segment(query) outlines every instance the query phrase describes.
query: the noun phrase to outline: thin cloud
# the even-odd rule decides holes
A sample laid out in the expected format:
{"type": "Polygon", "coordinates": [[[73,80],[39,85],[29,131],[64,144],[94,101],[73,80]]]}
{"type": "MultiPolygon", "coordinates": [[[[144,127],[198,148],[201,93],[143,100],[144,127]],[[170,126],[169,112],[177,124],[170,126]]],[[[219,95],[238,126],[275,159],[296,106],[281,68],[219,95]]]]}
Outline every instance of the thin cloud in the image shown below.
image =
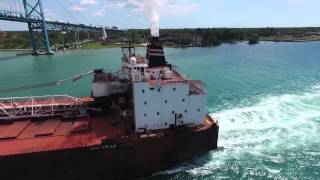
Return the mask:
{"type": "Polygon", "coordinates": [[[93,12],[93,16],[102,17],[104,17],[106,15],[107,11],[107,7],[105,6],[101,9],[93,12]]]}
{"type": "Polygon", "coordinates": [[[81,0],[80,3],[82,5],[94,5],[98,4],[98,1],[96,0],[81,0]]]}
{"type": "Polygon", "coordinates": [[[70,10],[74,12],[81,12],[86,10],[86,9],[77,5],[74,5],[70,7],[70,10]]]}
{"type": "MultiPolygon", "coordinates": [[[[159,0],[161,11],[161,15],[168,16],[173,16],[171,15],[179,16],[183,16],[187,15],[196,9],[199,5],[200,4],[192,2],[189,0],[159,0]]],[[[144,4],[144,0],[109,0],[106,5],[108,8],[119,9],[126,9],[138,12],[144,12],[145,10],[144,4]]]]}
{"type": "Polygon", "coordinates": [[[45,19],[50,21],[51,20],[56,20],[57,18],[57,17],[53,10],[51,10],[46,8],[43,10],[45,15],[45,19]]]}

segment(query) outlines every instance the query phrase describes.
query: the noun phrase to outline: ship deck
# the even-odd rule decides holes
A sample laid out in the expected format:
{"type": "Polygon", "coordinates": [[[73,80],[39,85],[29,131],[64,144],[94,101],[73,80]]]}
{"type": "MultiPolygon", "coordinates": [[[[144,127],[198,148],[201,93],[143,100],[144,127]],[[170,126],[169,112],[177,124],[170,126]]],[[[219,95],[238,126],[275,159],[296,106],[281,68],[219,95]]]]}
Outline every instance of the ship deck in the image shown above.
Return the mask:
{"type": "MultiPolygon", "coordinates": [[[[166,84],[181,83],[185,83],[189,84],[190,95],[191,94],[202,94],[206,93],[203,87],[203,82],[199,80],[188,80],[185,76],[181,74],[177,71],[173,69],[172,70],[172,77],[169,79],[161,79],[159,82],[159,83],[163,85],[166,84]]],[[[158,71],[164,69],[162,68],[167,68],[167,66],[162,66],[164,67],[147,68],[147,72],[154,71],[158,71]]],[[[156,78],[150,78],[149,80],[149,84],[153,86],[156,86],[158,82],[158,81],[156,78]]]]}
{"type": "MultiPolygon", "coordinates": [[[[0,121],[0,156],[8,156],[40,152],[52,151],[69,149],[90,147],[100,145],[104,140],[113,139],[121,139],[126,136],[133,140],[138,140],[142,137],[147,137],[142,133],[132,133],[128,136],[128,124],[118,116],[88,116],[84,117],[80,117],[71,119],[64,119],[61,117],[54,117],[38,118],[18,119],[10,121],[0,121]],[[117,123],[113,123],[115,119],[117,123]]],[[[194,131],[199,131],[207,129],[215,123],[209,116],[205,120],[205,126],[199,126],[191,128],[194,131]]],[[[165,134],[173,130],[160,130],[152,132],[147,132],[150,134],[165,134]]]]}

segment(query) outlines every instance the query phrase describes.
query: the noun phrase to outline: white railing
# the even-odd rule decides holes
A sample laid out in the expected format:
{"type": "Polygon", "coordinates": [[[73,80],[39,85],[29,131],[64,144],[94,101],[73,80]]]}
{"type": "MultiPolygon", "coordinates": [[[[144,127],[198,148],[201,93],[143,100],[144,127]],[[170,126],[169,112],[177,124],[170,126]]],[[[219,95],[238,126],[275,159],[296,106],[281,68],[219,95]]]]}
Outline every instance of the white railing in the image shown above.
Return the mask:
{"type": "Polygon", "coordinates": [[[69,117],[80,116],[85,115],[86,105],[78,98],[66,95],[55,95],[51,96],[44,96],[24,97],[20,97],[0,98],[0,120],[7,120],[25,118],[39,117],[58,116],[69,117]]]}

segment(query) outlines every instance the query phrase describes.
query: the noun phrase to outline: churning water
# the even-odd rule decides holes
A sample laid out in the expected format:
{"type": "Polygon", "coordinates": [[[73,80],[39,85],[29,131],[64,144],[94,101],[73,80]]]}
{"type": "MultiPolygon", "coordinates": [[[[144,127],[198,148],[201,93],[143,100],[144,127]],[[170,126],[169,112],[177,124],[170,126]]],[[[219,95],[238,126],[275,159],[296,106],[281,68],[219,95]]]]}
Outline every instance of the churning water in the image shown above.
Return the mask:
{"type": "MultiPolygon", "coordinates": [[[[310,42],[306,43],[263,43],[253,46],[241,43],[235,44],[227,44],[213,48],[165,49],[169,62],[179,65],[181,71],[195,79],[200,79],[206,81],[208,94],[208,108],[210,115],[219,121],[220,129],[218,150],[207,153],[167,171],[158,173],[146,179],[224,179],[228,178],[239,179],[257,178],[288,179],[319,179],[320,173],[320,42],[310,42]]],[[[64,78],[77,73],[101,67],[109,69],[115,69],[120,66],[120,49],[108,49],[106,50],[91,50],[71,51],[64,53],[59,53],[51,57],[27,57],[0,62],[0,89],[47,82],[64,78]]],[[[12,96],[55,94],[69,94],[77,96],[88,95],[90,91],[90,78],[85,78],[84,80],[59,87],[38,89],[4,94],[0,94],[0,97],[12,96]]],[[[9,54],[0,52],[3,56],[9,54]]],[[[138,50],[143,54],[143,49],[138,50]]]]}

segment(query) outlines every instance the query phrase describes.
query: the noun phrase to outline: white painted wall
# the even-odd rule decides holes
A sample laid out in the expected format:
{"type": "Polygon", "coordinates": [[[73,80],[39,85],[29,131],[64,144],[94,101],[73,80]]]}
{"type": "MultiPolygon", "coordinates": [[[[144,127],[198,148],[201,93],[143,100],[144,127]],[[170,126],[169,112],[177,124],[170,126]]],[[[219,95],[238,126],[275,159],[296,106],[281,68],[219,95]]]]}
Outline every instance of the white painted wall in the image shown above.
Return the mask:
{"type": "Polygon", "coordinates": [[[134,94],[134,106],[135,116],[136,130],[145,128],[151,130],[158,129],[162,129],[169,128],[170,124],[174,124],[175,118],[175,114],[183,114],[181,121],[177,121],[177,125],[188,124],[204,124],[204,117],[206,113],[206,95],[189,95],[189,84],[185,83],[178,83],[162,85],[161,87],[152,86],[147,82],[137,82],[133,84],[134,94]],[[200,110],[198,113],[198,108],[200,110]]]}
{"type": "Polygon", "coordinates": [[[204,123],[204,119],[207,113],[206,104],[207,106],[207,95],[202,94],[200,95],[191,95],[189,96],[188,113],[188,119],[187,123],[202,124],[204,123]]]}

